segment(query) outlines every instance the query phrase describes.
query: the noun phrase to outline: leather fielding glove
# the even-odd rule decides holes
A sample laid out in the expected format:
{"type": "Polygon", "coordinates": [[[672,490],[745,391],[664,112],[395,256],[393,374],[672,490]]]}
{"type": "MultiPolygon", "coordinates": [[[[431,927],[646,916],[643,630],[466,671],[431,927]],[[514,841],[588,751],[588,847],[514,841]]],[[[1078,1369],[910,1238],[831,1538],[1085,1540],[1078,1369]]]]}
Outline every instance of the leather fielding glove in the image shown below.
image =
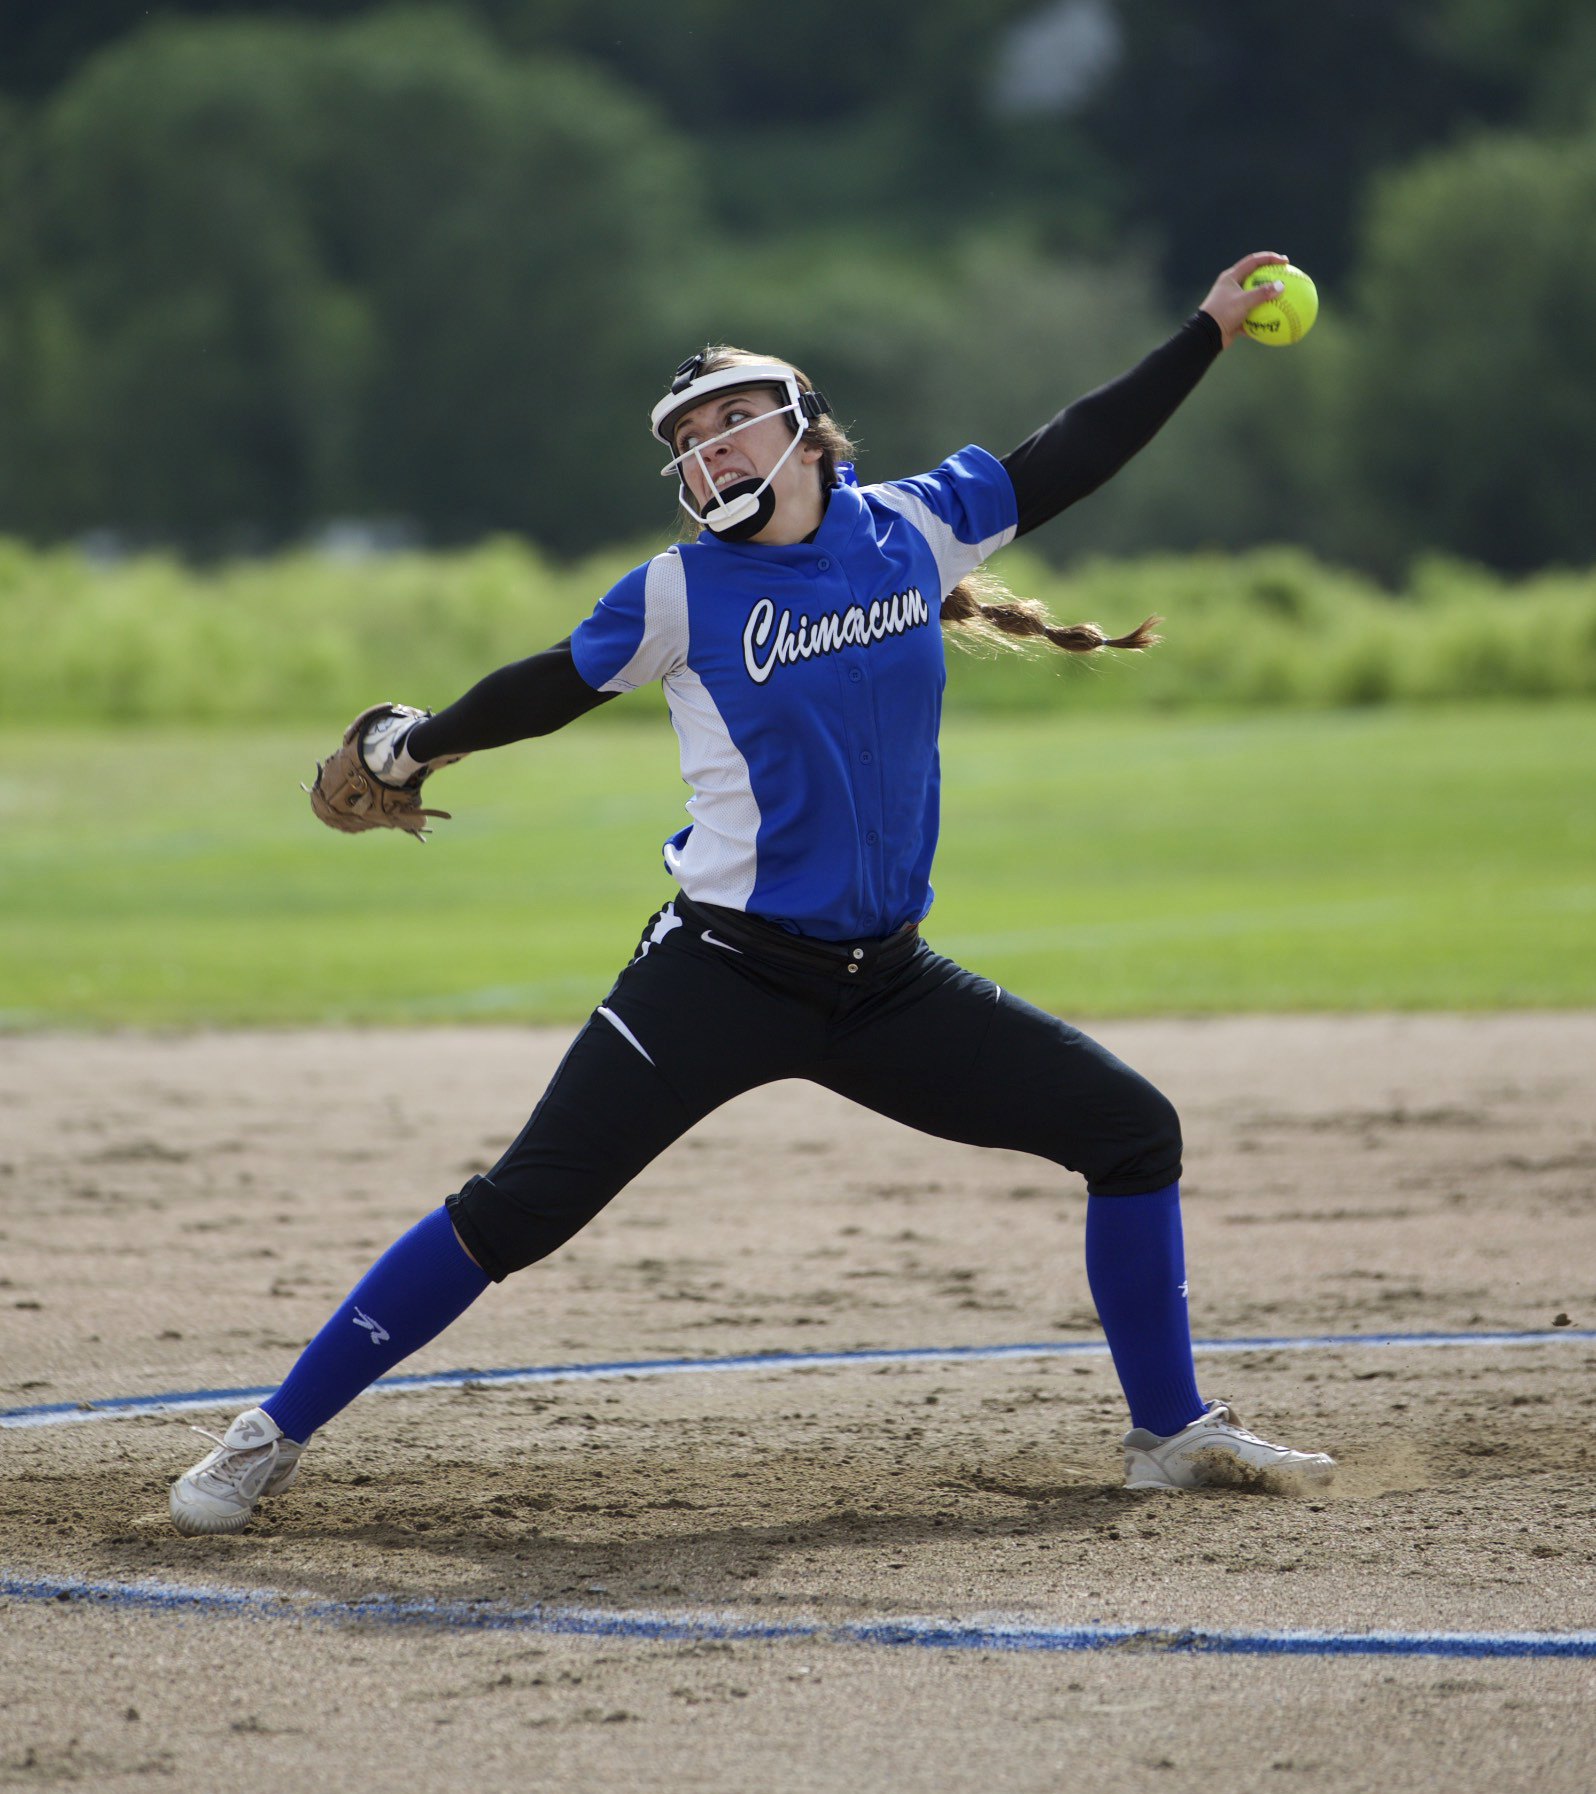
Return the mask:
{"type": "Polygon", "coordinates": [[[314,784],[301,787],[308,792],[314,813],[325,825],[344,832],[361,832],[374,828],[401,829],[422,842],[427,836],[429,818],[450,819],[450,813],[421,807],[420,788],[431,771],[457,758],[424,763],[414,761],[404,749],[409,730],[431,713],[411,707],[384,703],[364,709],[345,730],[340,744],[327,759],[318,763],[314,784]]]}

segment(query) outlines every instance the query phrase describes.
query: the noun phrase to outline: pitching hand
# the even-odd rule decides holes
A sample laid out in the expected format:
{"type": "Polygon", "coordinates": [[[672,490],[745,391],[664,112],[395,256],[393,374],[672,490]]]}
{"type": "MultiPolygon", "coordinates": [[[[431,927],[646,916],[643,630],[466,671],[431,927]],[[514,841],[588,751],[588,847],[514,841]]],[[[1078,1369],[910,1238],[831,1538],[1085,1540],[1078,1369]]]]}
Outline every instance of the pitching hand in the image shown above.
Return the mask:
{"type": "Polygon", "coordinates": [[[1228,347],[1241,332],[1245,318],[1254,308],[1276,296],[1273,283],[1266,283],[1250,290],[1244,290],[1241,284],[1256,269],[1273,264],[1287,264],[1290,258],[1277,252],[1261,251],[1247,255],[1219,275],[1199,309],[1212,316],[1221,330],[1223,346],[1228,347]]]}

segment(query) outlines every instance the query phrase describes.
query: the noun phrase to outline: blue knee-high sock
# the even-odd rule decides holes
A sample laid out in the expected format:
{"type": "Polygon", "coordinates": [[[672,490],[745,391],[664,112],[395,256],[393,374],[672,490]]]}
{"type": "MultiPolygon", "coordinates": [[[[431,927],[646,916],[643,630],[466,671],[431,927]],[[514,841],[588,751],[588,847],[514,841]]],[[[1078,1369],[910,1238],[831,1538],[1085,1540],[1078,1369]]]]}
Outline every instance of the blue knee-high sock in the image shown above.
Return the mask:
{"type": "Polygon", "coordinates": [[[1178,1183],[1148,1195],[1089,1196],[1086,1226],[1086,1264],[1089,1286],[1135,1426],[1165,1437],[1179,1431],[1204,1411],[1192,1361],[1178,1183]]]}
{"type": "Polygon", "coordinates": [[[279,1390],[262,1405],[290,1440],[301,1443],[377,1378],[438,1334],[468,1308],[491,1281],[460,1246],[446,1209],[440,1207],[395,1241],[362,1278],[304,1350],[279,1390]]]}

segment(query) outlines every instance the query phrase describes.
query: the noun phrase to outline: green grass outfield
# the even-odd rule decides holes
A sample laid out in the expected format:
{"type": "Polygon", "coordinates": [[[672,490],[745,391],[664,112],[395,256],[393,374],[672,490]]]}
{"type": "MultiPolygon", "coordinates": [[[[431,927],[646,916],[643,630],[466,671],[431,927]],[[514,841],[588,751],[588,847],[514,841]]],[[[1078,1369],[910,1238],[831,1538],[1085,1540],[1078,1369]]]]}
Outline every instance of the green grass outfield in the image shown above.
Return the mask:
{"type": "MultiPolygon", "coordinates": [[[[944,732],[945,826],[928,937],[938,946],[1056,1012],[1086,1016],[1243,1011],[1592,1006],[1596,995],[1596,706],[1496,704],[1471,707],[1235,716],[951,717],[944,732]]],[[[456,814],[424,848],[396,834],[341,837],[317,826],[299,789],[326,731],[0,731],[0,1026],[575,1019],[601,996],[651,910],[669,893],[657,846],[684,819],[670,728],[587,720],[553,738],[482,756],[436,777],[428,793],[456,814]]]]}

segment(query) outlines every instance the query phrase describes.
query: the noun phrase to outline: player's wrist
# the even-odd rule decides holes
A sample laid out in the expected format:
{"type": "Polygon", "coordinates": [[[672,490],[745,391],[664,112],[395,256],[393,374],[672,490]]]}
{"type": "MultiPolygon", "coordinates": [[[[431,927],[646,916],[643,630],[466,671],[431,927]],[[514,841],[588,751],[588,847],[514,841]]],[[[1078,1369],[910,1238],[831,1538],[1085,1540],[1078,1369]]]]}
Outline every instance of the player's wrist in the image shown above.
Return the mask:
{"type": "Polygon", "coordinates": [[[429,769],[429,762],[415,758],[409,750],[409,739],[416,726],[430,716],[429,712],[406,706],[393,706],[367,724],[360,734],[359,749],[361,761],[374,779],[392,788],[403,788],[418,782],[429,769]]]}

